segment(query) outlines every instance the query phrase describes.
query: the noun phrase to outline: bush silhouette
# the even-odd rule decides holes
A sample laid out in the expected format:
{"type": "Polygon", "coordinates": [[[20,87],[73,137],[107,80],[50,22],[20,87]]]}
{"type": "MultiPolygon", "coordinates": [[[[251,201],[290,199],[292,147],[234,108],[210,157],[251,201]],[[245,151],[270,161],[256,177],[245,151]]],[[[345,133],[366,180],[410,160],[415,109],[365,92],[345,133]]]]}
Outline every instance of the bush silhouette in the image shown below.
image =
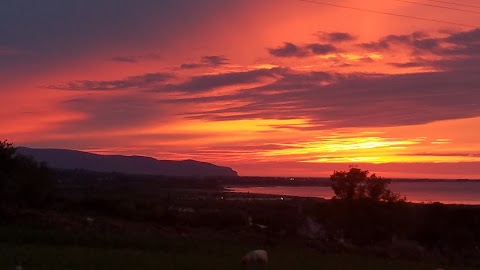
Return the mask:
{"type": "Polygon", "coordinates": [[[358,168],[354,166],[350,166],[350,171],[336,171],[330,176],[331,186],[335,194],[335,198],[348,200],[359,199],[370,199],[376,201],[383,201],[390,202],[403,201],[399,194],[394,193],[387,188],[391,181],[390,179],[379,177],[374,174],[369,175],[369,171],[358,168]]]}
{"type": "Polygon", "coordinates": [[[51,171],[45,164],[36,162],[32,157],[16,154],[16,148],[5,140],[0,142],[0,194],[3,200],[9,199],[20,204],[26,204],[32,206],[39,205],[45,201],[53,191],[55,186],[55,180],[51,171]]]}
{"type": "Polygon", "coordinates": [[[14,168],[14,160],[15,150],[16,150],[13,146],[13,144],[9,143],[5,140],[6,141],[0,141],[0,193],[4,192],[7,185],[8,180],[12,177],[14,168]]]}

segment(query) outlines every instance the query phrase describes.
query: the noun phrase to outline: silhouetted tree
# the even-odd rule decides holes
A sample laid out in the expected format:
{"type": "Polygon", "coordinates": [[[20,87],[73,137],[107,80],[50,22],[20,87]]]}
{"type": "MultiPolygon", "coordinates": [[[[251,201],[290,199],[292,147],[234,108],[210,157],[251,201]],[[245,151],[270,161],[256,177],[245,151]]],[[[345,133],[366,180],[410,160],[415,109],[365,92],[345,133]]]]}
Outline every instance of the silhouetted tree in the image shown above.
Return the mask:
{"type": "Polygon", "coordinates": [[[7,198],[11,199],[21,204],[36,205],[43,203],[48,196],[53,192],[55,185],[55,180],[51,171],[45,164],[36,162],[32,157],[16,154],[16,147],[6,141],[0,142],[0,195],[3,200],[7,198]]]}
{"type": "Polygon", "coordinates": [[[12,185],[14,196],[17,201],[30,205],[34,205],[43,203],[53,191],[55,184],[55,180],[51,171],[46,165],[45,163],[38,163],[31,157],[20,155],[15,155],[15,167],[12,185]]]}
{"type": "Polygon", "coordinates": [[[2,194],[5,190],[8,180],[12,177],[14,168],[14,157],[16,149],[13,146],[13,144],[7,142],[7,140],[3,140],[5,141],[0,141],[0,194],[2,194]]]}
{"type": "Polygon", "coordinates": [[[330,176],[331,186],[335,194],[335,198],[348,200],[359,199],[370,199],[376,201],[382,201],[395,202],[405,200],[397,194],[388,189],[388,186],[392,180],[380,177],[379,177],[374,174],[369,175],[369,171],[358,168],[354,166],[350,166],[350,171],[336,171],[330,176]]]}

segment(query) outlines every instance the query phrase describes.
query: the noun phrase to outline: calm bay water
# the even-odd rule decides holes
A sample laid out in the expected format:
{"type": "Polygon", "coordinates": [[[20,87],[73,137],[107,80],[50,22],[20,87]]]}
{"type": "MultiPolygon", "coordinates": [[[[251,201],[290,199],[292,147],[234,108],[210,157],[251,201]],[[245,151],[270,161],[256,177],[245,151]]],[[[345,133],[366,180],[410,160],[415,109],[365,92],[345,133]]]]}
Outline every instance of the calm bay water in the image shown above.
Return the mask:
{"type": "MultiPolygon", "coordinates": [[[[424,181],[399,181],[390,183],[390,189],[395,192],[407,197],[407,201],[420,203],[441,202],[447,204],[463,204],[480,205],[480,181],[434,181],[430,182],[424,181]]],[[[329,199],[334,196],[333,192],[330,187],[310,186],[270,186],[268,187],[233,187],[228,189],[232,192],[239,192],[293,196],[310,197],[317,197],[329,199]]]]}

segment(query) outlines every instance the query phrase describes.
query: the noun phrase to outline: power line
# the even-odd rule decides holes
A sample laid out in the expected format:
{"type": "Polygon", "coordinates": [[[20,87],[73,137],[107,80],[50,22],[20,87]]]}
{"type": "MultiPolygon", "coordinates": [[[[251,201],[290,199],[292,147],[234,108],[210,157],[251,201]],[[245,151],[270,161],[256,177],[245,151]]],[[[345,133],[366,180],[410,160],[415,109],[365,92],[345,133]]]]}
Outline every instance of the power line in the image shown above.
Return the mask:
{"type": "Polygon", "coordinates": [[[408,3],[413,4],[426,6],[433,7],[437,8],[446,9],[457,11],[461,11],[464,12],[480,14],[480,11],[476,11],[463,9],[455,8],[451,7],[443,6],[436,5],[423,3],[410,1],[404,0],[395,0],[393,1],[408,3]]]}
{"type": "Polygon", "coordinates": [[[299,1],[316,4],[334,7],[354,10],[373,13],[394,16],[399,17],[419,20],[447,24],[466,27],[480,28],[480,26],[460,23],[453,22],[433,19],[426,18],[407,15],[393,13],[373,10],[361,8],[352,7],[348,6],[334,4],[322,2],[311,0],[297,0],[299,1]]]}
{"type": "Polygon", "coordinates": [[[477,8],[480,9],[480,6],[470,5],[464,4],[453,2],[444,1],[438,0],[430,0],[428,1],[440,3],[453,5],[467,7],[473,8],[477,8]]]}

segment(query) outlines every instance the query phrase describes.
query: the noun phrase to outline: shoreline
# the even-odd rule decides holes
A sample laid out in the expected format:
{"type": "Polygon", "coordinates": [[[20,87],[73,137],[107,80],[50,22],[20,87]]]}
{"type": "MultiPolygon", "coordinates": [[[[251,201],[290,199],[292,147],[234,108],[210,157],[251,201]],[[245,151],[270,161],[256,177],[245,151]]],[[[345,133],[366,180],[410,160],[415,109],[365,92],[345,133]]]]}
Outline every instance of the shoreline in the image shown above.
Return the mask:
{"type": "MultiPolygon", "coordinates": [[[[224,186],[223,190],[228,193],[237,194],[248,195],[252,196],[253,195],[257,196],[261,195],[266,196],[270,196],[287,198],[319,199],[317,200],[331,200],[333,196],[328,198],[330,196],[310,195],[312,196],[288,193],[274,192],[258,192],[258,190],[250,191],[244,189],[266,188],[264,189],[273,188],[289,188],[287,189],[296,188],[312,188],[312,186],[287,186],[255,185],[247,185],[249,186],[241,185],[238,186],[230,185],[228,186],[224,186]]],[[[457,206],[461,206],[480,207],[480,203],[472,203],[464,202],[466,203],[448,201],[444,202],[438,201],[408,200],[408,195],[407,197],[406,203],[412,204],[425,205],[439,203],[446,205],[457,206]]],[[[324,186],[317,186],[323,188],[327,188],[324,186]]],[[[254,197],[250,199],[255,199],[254,197]]]]}

